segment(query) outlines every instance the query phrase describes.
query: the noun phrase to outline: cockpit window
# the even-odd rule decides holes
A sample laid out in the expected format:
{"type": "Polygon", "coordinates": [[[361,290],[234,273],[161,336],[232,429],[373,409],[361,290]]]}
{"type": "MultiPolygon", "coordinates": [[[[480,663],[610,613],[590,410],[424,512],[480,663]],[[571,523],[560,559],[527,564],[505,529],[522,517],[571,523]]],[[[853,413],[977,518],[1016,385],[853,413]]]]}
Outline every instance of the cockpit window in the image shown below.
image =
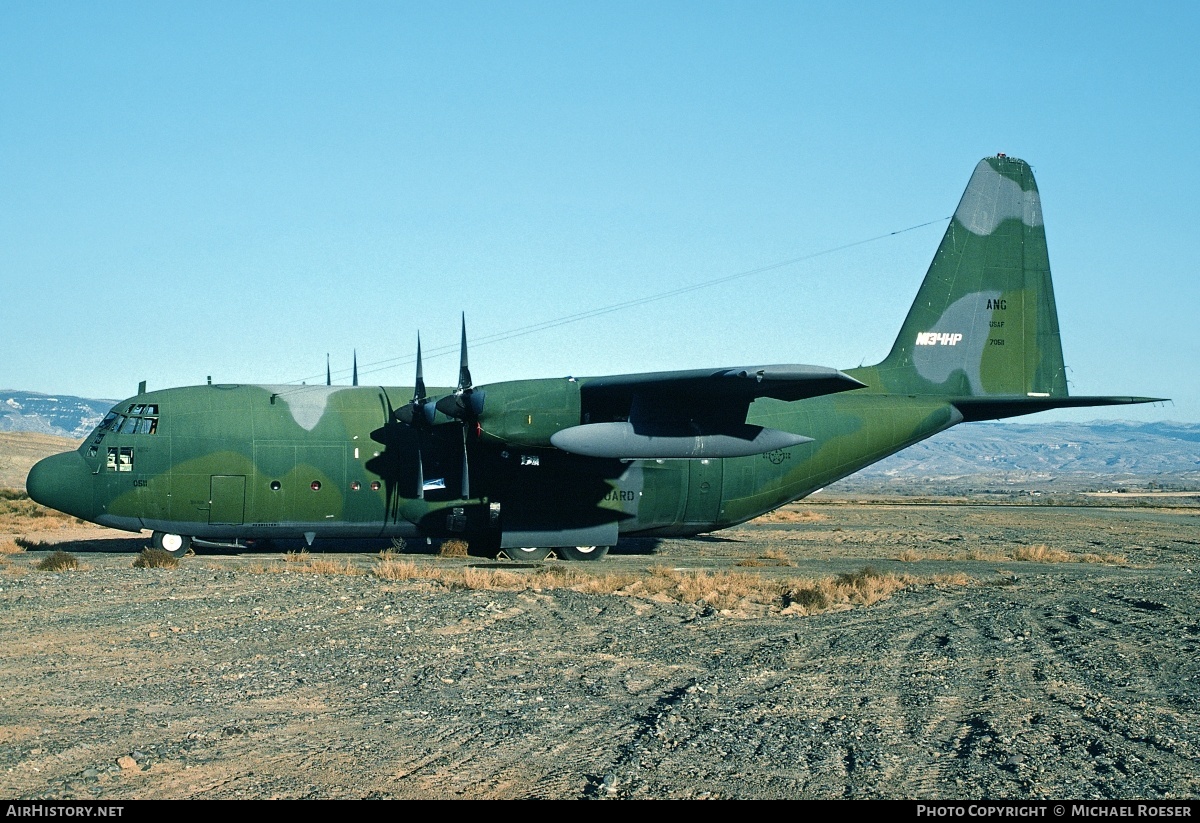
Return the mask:
{"type": "Polygon", "coordinates": [[[156,434],[158,425],[158,404],[132,404],[127,409],[128,414],[122,414],[115,411],[109,412],[96,429],[96,434],[101,436],[95,441],[98,445],[104,433],[110,430],[119,434],[156,434]]]}

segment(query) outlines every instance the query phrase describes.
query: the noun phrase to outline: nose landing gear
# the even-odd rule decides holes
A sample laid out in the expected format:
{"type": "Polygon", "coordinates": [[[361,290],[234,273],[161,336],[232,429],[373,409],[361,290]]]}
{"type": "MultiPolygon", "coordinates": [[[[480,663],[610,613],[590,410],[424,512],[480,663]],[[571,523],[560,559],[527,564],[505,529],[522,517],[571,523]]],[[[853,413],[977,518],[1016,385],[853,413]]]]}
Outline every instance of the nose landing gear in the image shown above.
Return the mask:
{"type": "Polygon", "coordinates": [[[154,548],[159,549],[174,557],[181,557],[187,553],[191,547],[192,538],[189,536],[173,534],[155,531],[152,536],[151,541],[154,548]]]}

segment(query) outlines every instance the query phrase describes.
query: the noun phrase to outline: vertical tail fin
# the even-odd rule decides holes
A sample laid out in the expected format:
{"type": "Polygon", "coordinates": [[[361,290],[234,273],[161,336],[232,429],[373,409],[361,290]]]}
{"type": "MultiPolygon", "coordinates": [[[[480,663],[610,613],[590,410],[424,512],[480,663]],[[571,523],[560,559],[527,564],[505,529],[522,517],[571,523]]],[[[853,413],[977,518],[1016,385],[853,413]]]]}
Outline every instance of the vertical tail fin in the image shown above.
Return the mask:
{"type": "Polygon", "coordinates": [[[1030,166],[1022,160],[999,155],[979,161],[889,355],[875,367],[880,385],[890,392],[965,397],[1066,397],[1067,387],[1039,195],[1030,166]]]}

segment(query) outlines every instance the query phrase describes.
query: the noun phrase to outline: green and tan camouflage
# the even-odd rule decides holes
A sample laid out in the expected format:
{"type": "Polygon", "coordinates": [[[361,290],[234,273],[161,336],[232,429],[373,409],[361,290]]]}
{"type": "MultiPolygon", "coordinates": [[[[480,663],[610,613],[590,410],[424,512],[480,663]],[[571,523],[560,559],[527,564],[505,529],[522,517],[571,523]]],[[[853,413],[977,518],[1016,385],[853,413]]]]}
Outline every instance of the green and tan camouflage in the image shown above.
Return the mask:
{"type": "Polygon", "coordinates": [[[791,364],[592,377],[519,380],[474,387],[467,367],[465,323],[459,383],[453,388],[425,390],[418,357],[417,387],[208,385],[144,392],[119,403],[78,450],[43,459],[30,472],[26,486],[34,500],[89,521],[132,532],[151,531],[156,545],[180,554],[194,543],[241,545],[266,539],[465,538],[480,552],[522,558],[598,559],[623,536],[689,536],[731,527],[782,506],[963,421],[1001,418],[1057,408],[1152,402],[1146,397],[1073,397],[1068,394],[1039,195],[1029,164],[1000,154],[978,163],[889,355],[875,366],[843,370],[791,364]]]}

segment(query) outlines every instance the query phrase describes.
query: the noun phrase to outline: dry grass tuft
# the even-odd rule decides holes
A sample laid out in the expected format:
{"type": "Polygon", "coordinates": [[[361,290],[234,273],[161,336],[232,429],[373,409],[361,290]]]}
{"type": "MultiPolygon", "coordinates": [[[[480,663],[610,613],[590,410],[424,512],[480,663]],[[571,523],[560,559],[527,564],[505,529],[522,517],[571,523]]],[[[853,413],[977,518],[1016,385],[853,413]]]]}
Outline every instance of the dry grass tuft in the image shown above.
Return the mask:
{"type": "Polygon", "coordinates": [[[75,570],[79,568],[79,563],[77,558],[72,554],[61,551],[55,551],[37,563],[35,567],[39,570],[57,572],[62,571],[75,570]]]}
{"type": "Polygon", "coordinates": [[[1020,561],[1051,563],[1061,563],[1070,562],[1074,559],[1069,553],[1056,549],[1050,549],[1043,543],[1030,546],[1020,546],[1012,551],[1012,559],[1020,561]]]}
{"type": "Polygon", "coordinates": [[[329,557],[311,557],[306,563],[301,564],[296,567],[297,571],[319,574],[354,575],[360,575],[364,572],[355,566],[348,560],[336,560],[329,557]]]}
{"type": "Polygon", "coordinates": [[[417,564],[411,560],[400,560],[390,556],[391,552],[381,552],[381,556],[379,561],[372,570],[373,575],[385,580],[401,581],[413,579],[422,576],[418,571],[417,564]]]}
{"type": "Polygon", "coordinates": [[[821,522],[828,519],[828,515],[810,510],[798,510],[784,507],[773,511],[756,518],[757,522],[764,523],[790,523],[821,522]]]}
{"type": "Polygon", "coordinates": [[[912,549],[905,549],[897,555],[897,560],[903,562],[914,562],[922,560],[924,556],[912,549]]]}
{"type": "Polygon", "coordinates": [[[438,556],[444,558],[465,558],[469,556],[468,550],[469,546],[465,540],[451,539],[441,543],[439,547],[438,556]]]}
{"type": "MultiPolygon", "coordinates": [[[[1010,558],[1001,553],[995,552],[988,552],[977,549],[971,549],[962,554],[962,559],[974,561],[996,562],[1008,560],[1010,558]]],[[[942,558],[930,558],[933,559],[944,559],[942,558]]]]}
{"type": "Polygon", "coordinates": [[[847,609],[856,606],[868,606],[887,598],[894,592],[910,587],[919,581],[909,576],[881,572],[873,567],[868,566],[856,572],[815,580],[791,581],[791,586],[785,594],[786,613],[810,614],[822,611],[847,609]]]}
{"type": "Polygon", "coordinates": [[[133,568],[162,568],[171,569],[178,568],[180,564],[180,559],[161,549],[153,548],[145,548],[133,562],[133,568]]]}
{"type": "Polygon", "coordinates": [[[25,551],[25,548],[13,539],[5,538],[0,540],[0,555],[8,555],[17,554],[25,551]]]}

